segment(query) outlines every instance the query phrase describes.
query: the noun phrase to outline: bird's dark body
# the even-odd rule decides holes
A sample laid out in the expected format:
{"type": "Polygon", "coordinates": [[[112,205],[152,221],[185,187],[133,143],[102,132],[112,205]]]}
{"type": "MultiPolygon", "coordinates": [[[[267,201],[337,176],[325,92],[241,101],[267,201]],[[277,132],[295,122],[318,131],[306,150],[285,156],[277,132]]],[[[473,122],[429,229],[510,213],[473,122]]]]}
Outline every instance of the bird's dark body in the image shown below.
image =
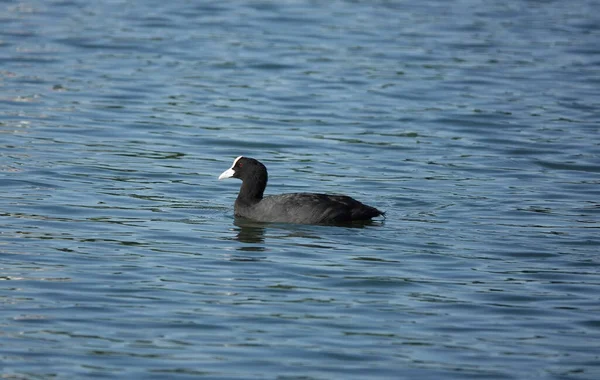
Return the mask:
{"type": "Polygon", "coordinates": [[[263,222],[280,222],[306,224],[328,224],[343,223],[361,220],[367,220],[384,214],[375,208],[364,204],[348,196],[313,193],[291,193],[279,195],[266,196],[259,202],[251,204],[238,199],[235,203],[234,211],[235,215],[263,222]]]}

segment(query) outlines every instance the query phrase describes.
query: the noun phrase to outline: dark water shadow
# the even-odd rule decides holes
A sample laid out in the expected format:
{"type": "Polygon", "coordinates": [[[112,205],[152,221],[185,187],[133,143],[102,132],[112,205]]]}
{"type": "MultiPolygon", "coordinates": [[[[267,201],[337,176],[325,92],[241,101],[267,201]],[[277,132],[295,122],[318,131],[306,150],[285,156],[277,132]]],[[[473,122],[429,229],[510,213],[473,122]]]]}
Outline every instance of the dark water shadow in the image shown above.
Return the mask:
{"type": "Polygon", "coordinates": [[[265,233],[265,228],[268,224],[256,222],[243,218],[236,217],[234,220],[234,224],[237,228],[236,240],[245,243],[257,244],[264,243],[265,233]]]}
{"type": "Polygon", "coordinates": [[[295,247],[301,250],[306,249],[313,251],[317,249],[337,250],[339,242],[335,243],[340,234],[354,234],[347,230],[352,229],[381,226],[385,224],[383,220],[373,220],[338,224],[316,225],[281,223],[271,223],[257,222],[246,218],[234,217],[235,235],[234,239],[241,243],[234,248],[239,252],[229,259],[233,261],[249,261],[253,262],[266,260],[265,256],[256,256],[257,253],[263,253],[267,251],[276,250],[278,246],[287,249],[295,247]],[[332,235],[337,237],[331,239],[332,235]]]}
{"type": "Polygon", "coordinates": [[[265,241],[268,231],[272,232],[271,238],[279,240],[289,238],[307,238],[315,240],[323,239],[323,235],[329,235],[333,228],[362,228],[378,226],[383,226],[384,220],[378,220],[358,221],[346,223],[314,225],[283,223],[272,223],[258,222],[248,219],[240,217],[235,217],[233,223],[236,227],[236,234],[235,239],[245,244],[240,245],[237,249],[241,251],[248,251],[261,252],[266,250],[267,246],[265,241]]]}

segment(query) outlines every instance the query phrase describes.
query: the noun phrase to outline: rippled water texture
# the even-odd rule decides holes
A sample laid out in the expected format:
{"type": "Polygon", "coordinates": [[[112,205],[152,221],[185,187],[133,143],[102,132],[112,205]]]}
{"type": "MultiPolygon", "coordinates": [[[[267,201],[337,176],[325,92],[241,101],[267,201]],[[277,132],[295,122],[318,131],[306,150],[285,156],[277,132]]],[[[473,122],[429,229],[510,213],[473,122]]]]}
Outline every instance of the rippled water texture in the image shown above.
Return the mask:
{"type": "Polygon", "coordinates": [[[597,1],[320,1],[23,1],[0,2],[0,337],[0,377],[24,379],[135,378],[354,379],[600,379],[600,113],[600,10],[597,1]],[[232,218],[239,181],[216,179],[241,154],[259,158],[270,170],[269,194],[303,191],[345,193],[387,212],[387,218],[358,228],[254,223],[232,218]]]}

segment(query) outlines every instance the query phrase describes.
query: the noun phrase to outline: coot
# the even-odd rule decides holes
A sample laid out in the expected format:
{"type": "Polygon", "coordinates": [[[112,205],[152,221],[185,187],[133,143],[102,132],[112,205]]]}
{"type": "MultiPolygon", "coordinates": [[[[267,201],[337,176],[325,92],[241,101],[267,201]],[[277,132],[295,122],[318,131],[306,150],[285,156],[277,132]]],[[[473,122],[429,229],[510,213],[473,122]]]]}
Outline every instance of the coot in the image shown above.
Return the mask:
{"type": "Polygon", "coordinates": [[[219,180],[227,178],[237,178],[242,180],[242,184],[234,206],[234,215],[262,222],[273,222],[311,224],[336,224],[357,221],[364,221],[385,214],[376,208],[364,204],[348,196],[342,195],[333,195],[313,193],[294,193],[262,197],[267,184],[268,176],[266,167],[256,159],[240,156],[234,160],[232,167],[221,174],[219,180]]]}

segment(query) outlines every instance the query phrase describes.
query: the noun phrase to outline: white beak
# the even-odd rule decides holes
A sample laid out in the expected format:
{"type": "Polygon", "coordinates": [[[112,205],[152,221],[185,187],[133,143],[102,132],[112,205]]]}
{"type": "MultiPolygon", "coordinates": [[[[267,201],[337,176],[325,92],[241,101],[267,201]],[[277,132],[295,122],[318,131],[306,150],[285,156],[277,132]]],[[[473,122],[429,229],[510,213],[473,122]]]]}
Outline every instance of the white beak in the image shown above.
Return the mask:
{"type": "Polygon", "coordinates": [[[235,166],[238,160],[239,160],[244,157],[243,156],[239,156],[234,160],[232,165],[231,168],[230,168],[221,174],[218,178],[220,180],[233,177],[235,173],[235,170],[233,169],[235,166]]]}
{"type": "Polygon", "coordinates": [[[233,177],[235,173],[236,172],[232,169],[234,168],[230,168],[222,173],[218,178],[220,180],[233,177]]]}

